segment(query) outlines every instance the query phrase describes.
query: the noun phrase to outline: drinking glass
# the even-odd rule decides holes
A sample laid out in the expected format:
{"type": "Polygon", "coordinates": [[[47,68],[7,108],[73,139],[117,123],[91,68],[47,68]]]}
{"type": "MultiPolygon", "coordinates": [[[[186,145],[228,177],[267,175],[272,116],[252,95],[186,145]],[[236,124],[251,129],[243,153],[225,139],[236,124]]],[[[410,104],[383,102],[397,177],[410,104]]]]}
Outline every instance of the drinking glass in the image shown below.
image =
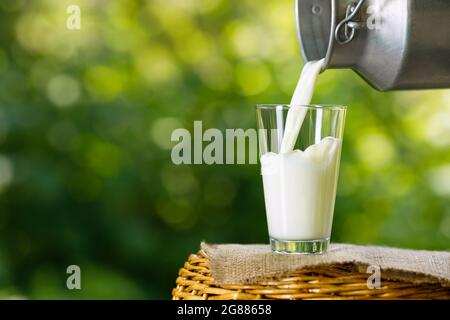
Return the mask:
{"type": "Polygon", "coordinates": [[[263,181],[265,205],[271,247],[272,251],[277,253],[300,254],[322,253],[326,252],[330,240],[342,142],[346,111],[346,107],[338,105],[273,105],[261,104],[256,106],[261,169],[263,181]]]}

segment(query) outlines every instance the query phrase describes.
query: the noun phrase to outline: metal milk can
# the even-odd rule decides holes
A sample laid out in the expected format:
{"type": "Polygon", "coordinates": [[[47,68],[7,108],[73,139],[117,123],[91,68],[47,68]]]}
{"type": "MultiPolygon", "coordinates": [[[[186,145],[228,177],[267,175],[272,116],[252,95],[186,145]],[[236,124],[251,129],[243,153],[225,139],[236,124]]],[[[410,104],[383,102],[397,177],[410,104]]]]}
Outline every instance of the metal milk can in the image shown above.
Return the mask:
{"type": "Polygon", "coordinates": [[[369,83],[379,90],[442,88],[450,88],[450,0],[296,0],[297,30],[303,57],[307,61],[325,58],[325,68],[351,68],[364,78],[369,83]]]}

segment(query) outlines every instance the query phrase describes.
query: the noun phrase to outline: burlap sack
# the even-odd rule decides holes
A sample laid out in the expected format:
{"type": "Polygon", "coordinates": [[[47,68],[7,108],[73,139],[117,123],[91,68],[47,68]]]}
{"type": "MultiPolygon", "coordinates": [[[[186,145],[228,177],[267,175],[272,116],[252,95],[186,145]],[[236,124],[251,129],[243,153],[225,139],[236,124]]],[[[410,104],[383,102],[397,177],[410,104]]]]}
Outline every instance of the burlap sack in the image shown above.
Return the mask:
{"type": "Polygon", "coordinates": [[[381,270],[381,277],[385,279],[409,281],[417,284],[426,283],[439,283],[444,286],[450,286],[450,252],[417,250],[411,250],[374,246],[364,246],[344,244],[332,244],[326,254],[318,255],[291,255],[273,254],[268,245],[248,245],[230,244],[214,245],[201,243],[202,250],[209,256],[212,275],[219,284],[254,284],[259,281],[278,277],[296,270],[318,266],[325,266],[348,265],[353,266],[354,270],[360,272],[367,272],[368,266],[378,266],[381,270]]]}

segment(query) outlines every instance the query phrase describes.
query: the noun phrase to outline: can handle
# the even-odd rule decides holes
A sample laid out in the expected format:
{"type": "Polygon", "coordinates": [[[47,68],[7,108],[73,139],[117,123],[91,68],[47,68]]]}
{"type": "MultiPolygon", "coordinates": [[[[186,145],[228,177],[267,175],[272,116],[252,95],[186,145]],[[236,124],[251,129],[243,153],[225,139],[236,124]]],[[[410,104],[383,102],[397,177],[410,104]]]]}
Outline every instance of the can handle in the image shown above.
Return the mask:
{"type": "Polygon", "coordinates": [[[346,10],[346,17],[341,21],[337,24],[334,35],[335,39],[338,44],[343,45],[347,44],[352,41],[355,35],[357,29],[361,28],[362,26],[361,22],[351,21],[357,15],[365,0],[360,0],[357,4],[353,3],[349,3],[346,10]],[[344,33],[341,32],[342,27],[344,27],[344,33]]]}

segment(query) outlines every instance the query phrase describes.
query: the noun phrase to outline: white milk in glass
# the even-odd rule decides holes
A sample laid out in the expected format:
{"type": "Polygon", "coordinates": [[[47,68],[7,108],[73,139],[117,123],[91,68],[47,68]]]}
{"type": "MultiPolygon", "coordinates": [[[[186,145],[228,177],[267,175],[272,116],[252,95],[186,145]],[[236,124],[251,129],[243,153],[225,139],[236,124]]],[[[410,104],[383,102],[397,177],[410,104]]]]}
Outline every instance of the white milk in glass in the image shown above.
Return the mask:
{"type": "Polygon", "coordinates": [[[324,61],[320,60],[306,63],[303,69],[298,83],[291,101],[291,106],[287,115],[284,133],[279,153],[270,152],[261,156],[261,171],[263,178],[264,194],[268,225],[270,238],[281,240],[315,240],[326,239],[330,236],[332,223],[341,146],[341,140],[333,137],[316,137],[316,144],[311,145],[304,151],[294,149],[302,124],[308,109],[294,106],[308,105],[311,101],[316,79],[322,68],[324,61]]]}

